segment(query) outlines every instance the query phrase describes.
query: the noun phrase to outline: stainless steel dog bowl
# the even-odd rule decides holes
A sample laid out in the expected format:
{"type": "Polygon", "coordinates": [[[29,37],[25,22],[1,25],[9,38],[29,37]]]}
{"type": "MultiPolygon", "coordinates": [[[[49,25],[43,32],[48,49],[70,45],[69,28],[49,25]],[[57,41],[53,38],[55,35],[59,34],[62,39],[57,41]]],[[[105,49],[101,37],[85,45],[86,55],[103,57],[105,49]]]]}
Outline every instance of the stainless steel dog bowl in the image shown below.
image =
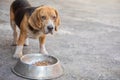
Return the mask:
{"type": "Polygon", "coordinates": [[[20,59],[17,63],[12,69],[13,72],[17,75],[25,78],[32,79],[51,79],[59,77],[63,74],[63,69],[61,65],[60,66],[60,61],[56,58],[52,56],[48,55],[38,54],[28,54],[26,55],[25,55],[22,57],[20,59]],[[35,65],[33,65],[37,62],[43,62],[41,61],[46,61],[50,64],[46,65],[41,66],[35,65]]]}

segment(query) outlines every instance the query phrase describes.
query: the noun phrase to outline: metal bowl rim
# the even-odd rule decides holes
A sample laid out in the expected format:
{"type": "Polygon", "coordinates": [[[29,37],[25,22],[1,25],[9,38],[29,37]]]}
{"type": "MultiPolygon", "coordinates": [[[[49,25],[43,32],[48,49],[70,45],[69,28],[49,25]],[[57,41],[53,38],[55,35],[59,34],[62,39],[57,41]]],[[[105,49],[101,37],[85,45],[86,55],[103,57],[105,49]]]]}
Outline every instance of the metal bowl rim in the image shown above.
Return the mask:
{"type": "Polygon", "coordinates": [[[55,79],[60,77],[64,75],[64,68],[61,66],[63,70],[62,74],[61,74],[56,77],[52,78],[34,78],[25,76],[18,73],[14,70],[14,67],[11,68],[11,71],[18,76],[19,76],[26,79],[55,79]]]}
{"type": "Polygon", "coordinates": [[[51,55],[42,54],[38,53],[33,53],[31,54],[27,54],[23,56],[19,59],[20,62],[26,65],[32,66],[35,67],[51,67],[56,65],[60,63],[59,59],[51,55]],[[30,64],[28,64],[22,61],[22,57],[23,58],[28,55],[39,55],[46,56],[50,56],[56,59],[56,63],[50,65],[44,66],[37,66],[30,64]]]}

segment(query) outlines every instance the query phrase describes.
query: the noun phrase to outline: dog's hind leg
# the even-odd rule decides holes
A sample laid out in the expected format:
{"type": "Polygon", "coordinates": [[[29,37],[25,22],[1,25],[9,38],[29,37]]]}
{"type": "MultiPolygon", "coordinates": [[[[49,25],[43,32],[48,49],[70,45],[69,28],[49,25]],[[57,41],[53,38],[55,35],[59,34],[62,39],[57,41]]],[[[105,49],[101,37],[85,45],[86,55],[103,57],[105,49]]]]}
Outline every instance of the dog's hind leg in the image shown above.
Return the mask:
{"type": "Polygon", "coordinates": [[[23,53],[23,46],[25,42],[26,37],[26,33],[25,33],[21,31],[20,34],[18,41],[18,43],[16,47],[15,54],[14,52],[13,58],[18,58],[22,57],[23,53]]]}
{"type": "Polygon", "coordinates": [[[13,21],[11,21],[11,26],[13,30],[13,44],[11,45],[16,46],[17,45],[18,35],[15,22],[13,21]]]}
{"type": "Polygon", "coordinates": [[[13,32],[13,45],[16,45],[17,43],[18,37],[17,28],[15,22],[15,16],[12,9],[10,9],[10,22],[13,32]]]}

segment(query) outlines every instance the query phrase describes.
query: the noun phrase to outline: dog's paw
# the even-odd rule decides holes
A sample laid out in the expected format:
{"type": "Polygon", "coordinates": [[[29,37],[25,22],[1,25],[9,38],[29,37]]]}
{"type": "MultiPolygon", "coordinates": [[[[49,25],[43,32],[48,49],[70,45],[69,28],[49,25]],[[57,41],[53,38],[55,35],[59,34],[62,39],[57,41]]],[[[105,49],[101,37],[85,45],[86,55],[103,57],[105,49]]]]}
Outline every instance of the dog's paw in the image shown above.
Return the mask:
{"type": "Polygon", "coordinates": [[[49,53],[45,50],[41,50],[40,53],[43,54],[47,54],[49,53]]]}
{"type": "Polygon", "coordinates": [[[22,57],[24,55],[21,53],[17,53],[16,55],[16,52],[13,56],[13,58],[18,59],[22,57]]]}
{"type": "Polygon", "coordinates": [[[28,37],[25,41],[24,46],[28,46],[29,45],[29,41],[28,37]]]}
{"type": "Polygon", "coordinates": [[[46,51],[45,45],[40,45],[40,53],[43,54],[48,54],[47,49],[46,51]]]}
{"type": "Polygon", "coordinates": [[[17,46],[15,52],[13,56],[13,58],[18,58],[22,57],[23,53],[22,54],[23,46],[17,46]]]}

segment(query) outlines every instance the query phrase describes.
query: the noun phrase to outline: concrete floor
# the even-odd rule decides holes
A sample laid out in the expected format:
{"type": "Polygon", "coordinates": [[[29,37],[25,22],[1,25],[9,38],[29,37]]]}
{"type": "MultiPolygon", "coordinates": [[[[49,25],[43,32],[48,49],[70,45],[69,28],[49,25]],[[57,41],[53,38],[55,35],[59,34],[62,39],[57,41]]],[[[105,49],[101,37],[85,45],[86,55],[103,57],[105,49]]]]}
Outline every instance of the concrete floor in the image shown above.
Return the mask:
{"type": "MultiPolygon", "coordinates": [[[[65,71],[63,76],[54,80],[120,80],[120,1],[118,0],[66,0],[29,0],[33,6],[37,6],[42,4],[49,5],[50,5],[58,9],[59,12],[61,17],[61,25],[59,31],[54,35],[53,36],[49,35],[47,39],[46,47],[49,53],[50,54],[55,56],[60,59],[61,63],[63,66],[65,71]]],[[[11,58],[14,52],[15,48],[14,46],[11,46],[12,42],[12,31],[9,24],[9,7],[10,3],[14,0],[0,0],[0,80],[27,80],[13,74],[11,71],[11,67],[18,61],[11,58]]],[[[39,47],[38,42],[39,41],[30,39],[30,45],[24,48],[24,54],[39,52],[39,47]]]]}

